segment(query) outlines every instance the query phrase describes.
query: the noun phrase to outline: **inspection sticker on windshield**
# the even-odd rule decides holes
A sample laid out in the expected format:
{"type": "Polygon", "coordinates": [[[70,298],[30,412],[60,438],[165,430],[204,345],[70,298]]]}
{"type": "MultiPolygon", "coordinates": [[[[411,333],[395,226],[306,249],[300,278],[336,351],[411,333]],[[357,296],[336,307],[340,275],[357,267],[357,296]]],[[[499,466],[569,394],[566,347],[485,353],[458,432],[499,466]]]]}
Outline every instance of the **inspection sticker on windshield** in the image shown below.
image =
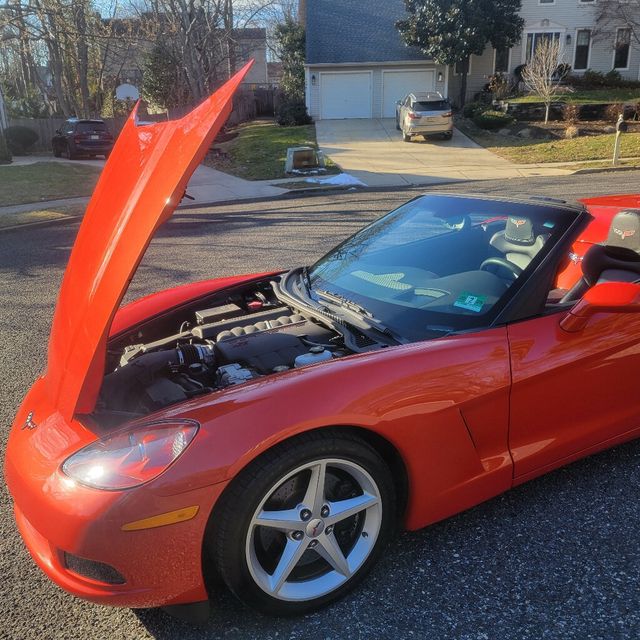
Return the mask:
{"type": "Polygon", "coordinates": [[[458,299],[455,302],[453,306],[464,309],[476,312],[480,312],[485,304],[485,296],[474,295],[467,292],[462,292],[458,299]]]}

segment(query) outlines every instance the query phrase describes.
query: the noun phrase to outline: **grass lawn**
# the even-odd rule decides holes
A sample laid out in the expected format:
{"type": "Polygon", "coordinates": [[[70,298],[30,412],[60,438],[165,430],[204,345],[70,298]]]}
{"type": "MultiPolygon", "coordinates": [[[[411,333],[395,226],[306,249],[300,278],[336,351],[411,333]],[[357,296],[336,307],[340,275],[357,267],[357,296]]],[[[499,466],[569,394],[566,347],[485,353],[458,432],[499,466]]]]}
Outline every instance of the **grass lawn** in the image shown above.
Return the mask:
{"type": "MultiPolygon", "coordinates": [[[[467,122],[456,122],[457,127],[476,142],[494,153],[515,163],[524,164],[554,162],[568,162],[607,159],[612,158],[615,134],[608,134],[578,137],[573,139],[556,139],[548,140],[524,139],[513,136],[503,136],[479,129],[467,122]]],[[[632,158],[640,156],[640,133],[628,133],[622,135],[620,155],[621,159],[632,158]]]]}
{"type": "MultiPolygon", "coordinates": [[[[241,125],[237,129],[238,136],[215,147],[224,153],[225,157],[209,155],[205,161],[207,165],[247,180],[267,180],[287,177],[284,171],[287,148],[297,146],[312,146],[317,148],[315,125],[292,127],[283,127],[268,121],[256,121],[241,125]]],[[[328,173],[339,173],[339,168],[326,157],[328,173]]]]}
{"type": "MultiPolygon", "coordinates": [[[[579,90],[572,93],[563,93],[557,96],[556,101],[577,104],[613,103],[622,102],[636,102],[640,101],[640,88],[619,88],[617,89],[605,89],[579,90]]],[[[507,98],[505,102],[522,103],[533,103],[542,102],[538,95],[527,95],[514,98],[507,98]]]]}
{"type": "Polygon", "coordinates": [[[39,162],[34,164],[21,166],[0,165],[0,206],[5,206],[80,196],[86,196],[92,193],[99,175],[99,169],[84,165],[76,165],[69,163],[45,162],[39,162]]]}
{"type": "MultiPolygon", "coordinates": [[[[579,137],[572,139],[547,140],[541,141],[514,139],[505,140],[502,136],[491,136],[485,145],[491,151],[514,162],[525,164],[529,163],[566,162],[605,159],[612,157],[613,153],[615,134],[579,137]]],[[[620,154],[621,158],[630,157],[637,157],[640,153],[640,133],[631,133],[622,136],[620,154]]]]}

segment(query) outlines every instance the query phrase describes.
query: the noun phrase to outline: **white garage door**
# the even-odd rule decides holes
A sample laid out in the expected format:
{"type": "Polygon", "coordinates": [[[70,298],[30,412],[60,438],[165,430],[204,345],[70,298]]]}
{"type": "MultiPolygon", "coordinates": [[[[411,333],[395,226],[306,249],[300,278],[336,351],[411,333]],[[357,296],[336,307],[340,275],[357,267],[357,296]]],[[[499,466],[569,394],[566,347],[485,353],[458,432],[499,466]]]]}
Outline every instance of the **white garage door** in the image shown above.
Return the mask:
{"type": "Polygon", "coordinates": [[[368,118],[372,117],[371,108],[371,74],[367,72],[350,72],[346,73],[320,73],[321,119],[368,118]]]}
{"type": "Polygon", "coordinates": [[[390,118],[395,116],[395,108],[396,102],[411,92],[422,92],[435,90],[435,70],[421,70],[419,71],[387,71],[383,72],[383,117],[390,118]]]}

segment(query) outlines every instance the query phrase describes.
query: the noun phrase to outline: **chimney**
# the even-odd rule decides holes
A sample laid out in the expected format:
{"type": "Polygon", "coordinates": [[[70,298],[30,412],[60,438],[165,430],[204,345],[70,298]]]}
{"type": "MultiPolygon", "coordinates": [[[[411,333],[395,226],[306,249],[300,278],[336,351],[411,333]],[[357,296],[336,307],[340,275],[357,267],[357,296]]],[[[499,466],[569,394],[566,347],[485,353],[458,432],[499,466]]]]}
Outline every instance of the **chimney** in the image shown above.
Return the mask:
{"type": "Polygon", "coordinates": [[[306,15],[307,11],[306,6],[306,0],[298,0],[298,22],[304,27],[306,27],[306,15]]]}

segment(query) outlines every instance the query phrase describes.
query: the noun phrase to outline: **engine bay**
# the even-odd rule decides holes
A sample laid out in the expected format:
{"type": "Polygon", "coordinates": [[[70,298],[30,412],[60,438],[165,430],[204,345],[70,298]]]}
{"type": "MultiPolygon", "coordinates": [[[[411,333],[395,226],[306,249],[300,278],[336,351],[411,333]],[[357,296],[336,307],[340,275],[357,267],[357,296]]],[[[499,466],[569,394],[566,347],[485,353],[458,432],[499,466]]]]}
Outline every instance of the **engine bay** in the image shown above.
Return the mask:
{"type": "Polygon", "coordinates": [[[147,321],[111,339],[109,345],[107,366],[96,413],[121,413],[142,415],[185,400],[252,380],[383,346],[362,336],[355,347],[352,331],[346,341],[344,328],[332,320],[301,306],[286,304],[274,294],[274,281],[262,281],[224,291],[188,304],[147,321]]]}

